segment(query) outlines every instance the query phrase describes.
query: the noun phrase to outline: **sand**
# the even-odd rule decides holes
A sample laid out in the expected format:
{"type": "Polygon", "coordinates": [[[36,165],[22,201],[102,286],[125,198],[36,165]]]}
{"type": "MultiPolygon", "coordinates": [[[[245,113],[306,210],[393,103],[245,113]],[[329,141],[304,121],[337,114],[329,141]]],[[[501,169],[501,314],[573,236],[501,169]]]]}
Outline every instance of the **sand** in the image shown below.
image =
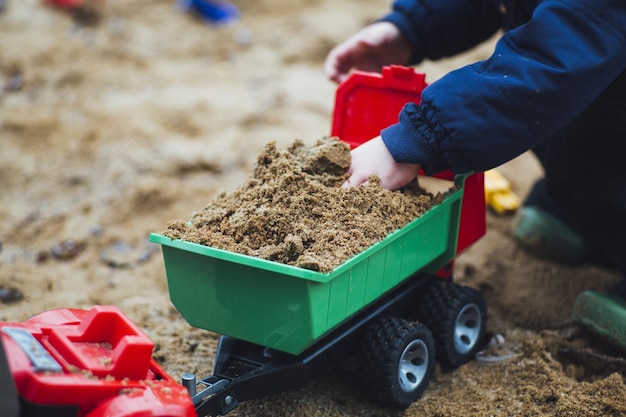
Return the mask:
{"type": "MultiPolygon", "coordinates": [[[[100,19],[76,20],[71,14],[48,7],[36,0],[8,0],[0,17],[0,301],[0,321],[20,321],[45,310],[64,307],[88,308],[97,304],[118,306],[155,341],[154,356],[174,378],[191,371],[203,376],[211,373],[218,335],[189,326],[170,303],[160,248],[146,242],[150,232],[162,230],[170,219],[186,219],[221,193],[233,191],[251,175],[255,161],[269,141],[282,148],[299,139],[310,144],[329,133],[335,88],[322,74],[322,61],[330,48],[388,9],[385,1],[327,0],[299,3],[284,0],[238,1],[242,19],[229,26],[208,26],[176,10],[170,0],[105,1],[100,19]]],[[[569,320],[575,297],[585,289],[604,290],[618,279],[617,274],[592,266],[566,267],[531,257],[515,245],[510,233],[511,217],[487,213],[488,234],[460,256],[455,265],[455,280],[482,290],[489,305],[489,333],[503,336],[483,357],[451,373],[437,370],[424,397],[401,414],[372,403],[353,383],[364,370],[340,370],[302,390],[243,403],[232,416],[531,416],[626,415],[623,354],[583,332],[569,320]]],[[[522,197],[541,172],[532,155],[525,154],[499,168],[522,197]]],[[[489,55],[493,42],[488,42],[463,56],[418,67],[431,82],[453,68],[489,55]]]]}
{"type": "Polygon", "coordinates": [[[349,259],[420,217],[443,199],[443,193],[432,194],[420,187],[416,180],[399,190],[391,191],[381,188],[378,177],[373,174],[362,187],[341,187],[347,179],[350,162],[350,146],[335,137],[325,137],[308,146],[298,139],[285,150],[277,149],[275,142],[269,142],[257,159],[252,176],[230,193],[222,193],[188,220],[171,220],[162,234],[172,239],[177,239],[324,273],[330,272],[349,259]]]}

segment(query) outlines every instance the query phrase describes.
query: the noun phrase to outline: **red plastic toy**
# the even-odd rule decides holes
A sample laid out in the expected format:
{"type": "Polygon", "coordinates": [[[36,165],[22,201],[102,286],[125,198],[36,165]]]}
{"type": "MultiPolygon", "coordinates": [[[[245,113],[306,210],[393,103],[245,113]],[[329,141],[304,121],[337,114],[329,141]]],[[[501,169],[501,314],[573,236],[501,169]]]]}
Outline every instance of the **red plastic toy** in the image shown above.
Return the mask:
{"type": "Polygon", "coordinates": [[[128,417],[132,416],[153,417],[196,417],[188,391],[168,375],[152,358],[153,342],[116,307],[95,306],[90,311],[75,309],[58,309],[42,313],[22,323],[0,323],[0,334],[4,350],[20,401],[20,417],[128,417]]]}

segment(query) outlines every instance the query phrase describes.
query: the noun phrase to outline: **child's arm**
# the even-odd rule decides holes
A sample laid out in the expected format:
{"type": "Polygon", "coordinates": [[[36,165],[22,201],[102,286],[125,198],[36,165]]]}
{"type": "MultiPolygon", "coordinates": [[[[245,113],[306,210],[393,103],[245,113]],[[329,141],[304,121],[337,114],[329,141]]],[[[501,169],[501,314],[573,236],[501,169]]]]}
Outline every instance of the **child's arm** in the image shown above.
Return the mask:
{"type": "Polygon", "coordinates": [[[418,64],[424,59],[436,60],[463,52],[486,40],[502,28],[502,22],[499,11],[495,7],[493,1],[487,0],[395,0],[391,12],[380,20],[395,24],[412,46],[412,55],[409,64],[418,64]]]}
{"type": "Polygon", "coordinates": [[[384,65],[415,65],[425,58],[436,59],[464,51],[493,35],[501,26],[501,21],[491,3],[484,0],[396,0],[390,13],[378,21],[364,28],[333,49],[326,58],[325,69],[326,76],[337,83],[343,81],[352,69],[379,72],[384,65]]]}
{"type": "Polygon", "coordinates": [[[510,160],[554,135],[582,111],[626,69],[626,2],[615,0],[544,0],[535,8],[532,20],[503,34],[490,58],[451,72],[431,84],[423,91],[421,105],[407,104],[400,115],[400,122],[382,131],[383,140],[396,162],[419,163],[428,175],[449,169],[456,173],[487,170],[510,160]]]}

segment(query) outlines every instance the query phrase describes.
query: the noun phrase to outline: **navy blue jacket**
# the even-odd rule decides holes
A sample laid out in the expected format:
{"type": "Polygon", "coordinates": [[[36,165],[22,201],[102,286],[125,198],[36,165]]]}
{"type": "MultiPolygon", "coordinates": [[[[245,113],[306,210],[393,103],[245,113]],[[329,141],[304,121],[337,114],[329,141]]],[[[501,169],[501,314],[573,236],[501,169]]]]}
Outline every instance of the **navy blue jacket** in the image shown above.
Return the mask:
{"type": "MultiPolygon", "coordinates": [[[[501,29],[505,31],[497,43],[493,55],[486,60],[454,70],[424,89],[421,105],[406,104],[399,117],[399,123],[391,126],[381,132],[383,140],[396,161],[421,164],[427,174],[433,174],[449,168],[456,173],[487,170],[514,158],[555,134],[595,99],[626,67],[626,0],[395,0],[392,13],[381,19],[394,23],[413,45],[413,65],[426,58],[433,60],[461,52],[487,39],[501,29]]],[[[622,103],[626,107],[626,97],[617,97],[622,103]]]]}

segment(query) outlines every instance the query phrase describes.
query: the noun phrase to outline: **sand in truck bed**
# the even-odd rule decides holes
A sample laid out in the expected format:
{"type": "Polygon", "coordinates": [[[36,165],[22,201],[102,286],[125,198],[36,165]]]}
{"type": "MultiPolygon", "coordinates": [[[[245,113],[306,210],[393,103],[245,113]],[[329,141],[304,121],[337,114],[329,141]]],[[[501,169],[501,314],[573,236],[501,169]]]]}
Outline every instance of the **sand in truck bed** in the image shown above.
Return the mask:
{"type": "Polygon", "coordinates": [[[257,159],[252,176],[232,193],[222,193],[212,202],[194,215],[190,221],[172,220],[163,234],[169,237],[322,272],[329,272],[339,265],[422,215],[444,198],[440,192],[434,195],[422,189],[416,180],[397,192],[382,189],[376,176],[372,176],[365,185],[355,188],[341,188],[347,177],[346,173],[350,165],[350,150],[348,145],[335,138],[326,137],[319,140],[310,147],[298,139],[286,150],[280,152],[275,142],[268,143],[257,159]]]}

